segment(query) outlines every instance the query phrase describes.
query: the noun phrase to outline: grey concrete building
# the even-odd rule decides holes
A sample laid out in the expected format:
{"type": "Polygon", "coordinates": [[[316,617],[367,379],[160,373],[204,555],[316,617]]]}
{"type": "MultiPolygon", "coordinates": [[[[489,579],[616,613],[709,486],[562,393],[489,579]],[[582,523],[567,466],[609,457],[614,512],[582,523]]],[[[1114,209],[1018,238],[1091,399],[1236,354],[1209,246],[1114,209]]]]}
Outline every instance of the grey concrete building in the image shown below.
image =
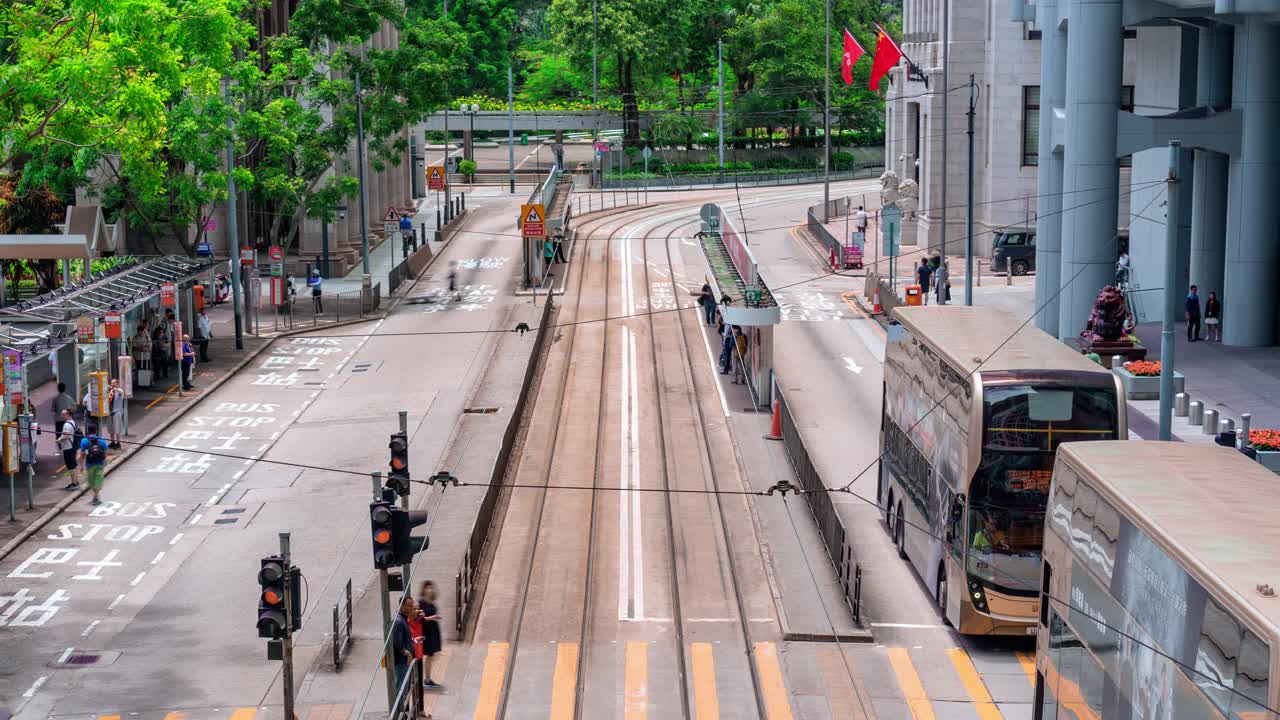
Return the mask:
{"type": "MultiPolygon", "coordinates": [[[[969,75],[974,74],[977,94],[975,121],[975,255],[988,256],[995,231],[1011,227],[1034,226],[1039,209],[1036,194],[1039,158],[1040,104],[1040,31],[1033,20],[1010,22],[1008,0],[964,2],[941,0],[905,0],[903,11],[904,37],[900,47],[922,72],[913,76],[904,62],[892,71],[886,106],[885,164],[903,178],[918,181],[921,191],[915,239],[921,246],[936,250],[942,242],[944,103],[946,116],[946,237],[949,254],[963,254],[965,238],[967,151],[966,118],[969,75]],[[950,63],[950,92],[944,101],[943,59],[950,63]]],[[[1132,98],[1135,63],[1127,61],[1124,74],[1127,97],[1132,98]]],[[[1127,216],[1126,204],[1116,210],[1119,218],[1127,216]]],[[[904,243],[913,241],[904,234],[904,243]]]]}

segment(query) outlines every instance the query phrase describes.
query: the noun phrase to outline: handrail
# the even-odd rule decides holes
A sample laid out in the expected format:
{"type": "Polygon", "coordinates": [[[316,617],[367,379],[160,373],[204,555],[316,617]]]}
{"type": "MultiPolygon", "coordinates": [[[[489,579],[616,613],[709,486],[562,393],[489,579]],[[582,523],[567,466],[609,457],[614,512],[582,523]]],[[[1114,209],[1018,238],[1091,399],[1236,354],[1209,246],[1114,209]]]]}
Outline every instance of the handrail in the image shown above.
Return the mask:
{"type": "Polygon", "coordinates": [[[350,578],[346,581],[344,596],[334,603],[332,611],[333,645],[332,654],[335,671],[340,671],[342,667],[342,656],[352,641],[353,615],[352,590],[352,582],[350,578]],[[341,622],[341,608],[345,598],[345,623],[341,622]]]}

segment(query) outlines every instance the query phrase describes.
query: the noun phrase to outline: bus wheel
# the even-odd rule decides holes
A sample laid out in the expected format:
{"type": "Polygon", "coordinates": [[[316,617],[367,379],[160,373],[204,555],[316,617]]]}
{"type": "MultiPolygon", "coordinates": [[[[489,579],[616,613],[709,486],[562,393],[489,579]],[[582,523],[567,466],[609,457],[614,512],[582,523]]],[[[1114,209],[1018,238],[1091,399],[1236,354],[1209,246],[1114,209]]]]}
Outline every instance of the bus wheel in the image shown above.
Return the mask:
{"type": "Polygon", "coordinates": [[[887,501],[885,505],[884,517],[886,528],[890,535],[894,538],[893,510],[894,500],[893,491],[889,490],[887,497],[887,501]]]}
{"type": "Polygon", "coordinates": [[[936,594],[939,610],[944,624],[950,626],[951,624],[947,616],[948,584],[946,579],[945,568],[945,564],[940,564],[938,570],[938,577],[936,585],[936,594]]]}
{"type": "Polygon", "coordinates": [[[897,513],[895,525],[895,540],[900,558],[907,558],[907,553],[905,549],[905,528],[903,505],[899,502],[897,506],[897,513]]]}

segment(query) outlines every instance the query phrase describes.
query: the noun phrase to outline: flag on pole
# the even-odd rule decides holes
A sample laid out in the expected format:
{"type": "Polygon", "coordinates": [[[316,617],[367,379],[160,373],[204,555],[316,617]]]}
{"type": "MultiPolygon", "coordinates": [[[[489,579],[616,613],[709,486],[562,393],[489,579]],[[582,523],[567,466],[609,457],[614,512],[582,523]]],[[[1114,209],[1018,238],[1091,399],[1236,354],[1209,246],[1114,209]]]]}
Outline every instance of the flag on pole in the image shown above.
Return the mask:
{"type": "Polygon", "coordinates": [[[866,52],[846,28],[845,28],[843,40],[842,79],[847,86],[853,84],[853,66],[866,52]]]}
{"type": "Polygon", "coordinates": [[[878,36],[869,85],[870,89],[879,90],[879,81],[895,66],[903,56],[902,51],[883,28],[877,24],[878,36]]]}

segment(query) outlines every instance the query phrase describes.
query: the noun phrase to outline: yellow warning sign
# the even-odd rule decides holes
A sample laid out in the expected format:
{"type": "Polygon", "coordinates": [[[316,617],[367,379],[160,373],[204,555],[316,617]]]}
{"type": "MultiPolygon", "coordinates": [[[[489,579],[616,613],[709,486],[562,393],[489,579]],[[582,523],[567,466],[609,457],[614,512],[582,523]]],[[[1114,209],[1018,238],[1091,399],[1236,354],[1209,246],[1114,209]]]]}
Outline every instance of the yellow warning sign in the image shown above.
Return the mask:
{"type": "Polygon", "coordinates": [[[445,176],[443,167],[439,166],[430,166],[427,168],[428,190],[443,190],[445,187],[445,176]]]}
{"type": "Polygon", "coordinates": [[[521,206],[521,222],[522,236],[527,238],[534,237],[546,237],[546,216],[544,204],[538,204],[525,204],[521,206]]]}

